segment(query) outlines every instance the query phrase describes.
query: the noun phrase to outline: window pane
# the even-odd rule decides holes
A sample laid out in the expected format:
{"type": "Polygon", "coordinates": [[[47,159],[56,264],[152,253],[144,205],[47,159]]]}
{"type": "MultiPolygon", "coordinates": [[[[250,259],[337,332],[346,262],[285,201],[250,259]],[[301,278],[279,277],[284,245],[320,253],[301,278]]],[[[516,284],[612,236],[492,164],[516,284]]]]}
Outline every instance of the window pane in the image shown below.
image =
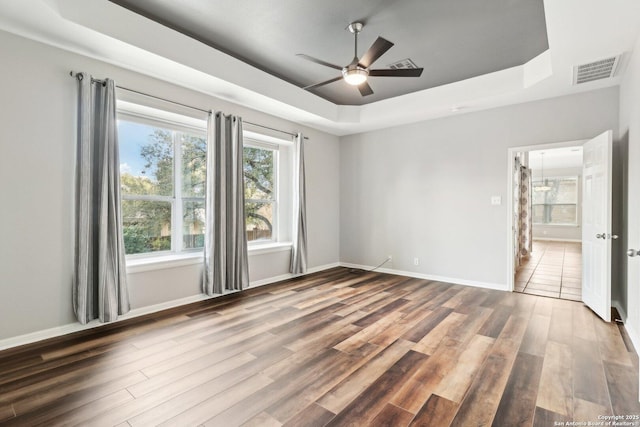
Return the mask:
{"type": "Polygon", "coordinates": [[[172,131],[147,125],[119,120],[118,125],[118,132],[120,156],[121,187],[124,195],[152,195],[173,196],[173,154],[172,131]]]}
{"type": "Polygon", "coordinates": [[[263,202],[247,201],[245,204],[245,209],[247,232],[247,241],[267,240],[271,240],[273,232],[273,202],[263,202]]]}
{"type": "Polygon", "coordinates": [[[575,203],[571,205],[567,204],[561,205],[557,204],[548,206],[546,207],[550,210],[549,215],[548,224],[575,224],[577,220],[576,211],[577,211],[575,203]]]}
{"type": "Polygon", "coordinates": [[[532,199],[534,204],[573,204],[577,203],[577,178],[561,178],[557,179],[545,179],[545,185],[550,187],[550,190],[546,191],[538,191],[535,189],[543,185],[542,181],[534,181],[533,186],[534,190],[532,199]]]}
{"type": "Polygon", "coordinates": [[[153,252],[171,250],[171,203],[159,201],[127,200],[122,200],[123,230],[125,249],[126,254],[148,253],[153,252]]]}
{"type": "Polygon", "coordinates": [[[244,167],[245,189],[245,199],[261,199],[274,200],[274,150],[251,147],[244,147],[244,167]]]}
{"type": "Polygon", "coordinates": [[[533,223],[537,223],[539,224],[544,223],[544,216],[545,206],[543,205],[533,205],[532,208],[532,219],[533,223]]]}
{"type": "Polygon", "coordinates": [[[577,179],[558,179],[557,182],[557,191],[555,199],[552,203],[565,204],[577,204],[577,179]]]}
{"type": "Polygon", "coordinates": [[[577,218],[578,182],[576,177],[569,177],[567,178],[555,178],[545,179],[544,184],[551,188],[547,191],[535,191],[536,187],[544,185],[540,180],[533,182],[533,222],[540,224],[568,224],[572,225],[577,224],[577,218]]]}
{"type": "Polygon", "coordinates": [[[186,197],[203,197],[206,177],[206,138],[182,133],[179,137],[181,142],[182,152],[182,194],[186,197]]]}
{"type": "Polygon", "coordinates": [[[185,201],[183,207],[183,245],[184,249],[204,248],[204,230],[205,212],[204,201],[185,201]]]}
{"type": "Polygon", "coordinates": [[[536,189],[543,185],[544,184],[540,181],[534,181],[533,184],[532,198],[532,202],[534,205],[543,204],[545,203],[545,196],[547,192],[545,191],[540,191],[536,189]]]}

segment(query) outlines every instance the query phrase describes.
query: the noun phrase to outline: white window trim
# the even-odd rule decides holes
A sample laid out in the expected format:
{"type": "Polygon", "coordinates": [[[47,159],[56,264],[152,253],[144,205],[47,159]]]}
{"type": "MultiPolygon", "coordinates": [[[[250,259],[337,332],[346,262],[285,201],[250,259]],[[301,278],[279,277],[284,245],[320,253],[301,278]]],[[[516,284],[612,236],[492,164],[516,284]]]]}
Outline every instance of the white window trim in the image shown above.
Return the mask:
{"type": "MultiPolygon", "coordinates": [[[[183,230],[183,201],[188,200],[204,200],[204,197],[182,197],[182,149],[178,136],[179,132],[195,136],[206,137],[206,128],[198,127],[194,125],[198,120],[172,113],[166,112],[167,115],[171,115],[171,119],[167,119],[160,112],[156,117],[147,111],[161,111],[146,107],[147,113],[143,114],[125,109],[117,111],[118,120],[122,120],[172,131],[173,177],[173,196],[145,195],[122,195],[122,200],[140,200],[169,202],[171,206],[171,249],[167,251],[159,251],[126,255],[127,266],[131,260],[133,266],[141,260],[149,259],[150,263],[156,262],[160,259],[175,256],[179,258],[183,255],[202,254],[202,248],[185,249],[182,236],[183,230]],[[183,123],[178,119],[184,118],[183,123]]],[[[117,106],[121,106],[120,100],[117,106]]],[[[123,103],[129,105],[136,105],[128,103],[123,103]]]]}
{"type": "Polygon", "coordinates": [[[256,246],[261,246],[278,243],[278,238],[280,223],[279,201],[280,195],[280,188],[278,178],[280,170],[280,161],[279,157],[280,153],[280,149],[279,145],[268,140],[263,141],[259,140],[260,136],[255,136],[259,134],[253,134],[252,137],[244,137],[243,147],[249,147],[273,151],[273,187],[275,191],[271,199],[245,199],[245,202],[267,203],[271,203],[273,216],[272,221],[272,239],[248,241],[248,245],[249,249],[256,246]]]}

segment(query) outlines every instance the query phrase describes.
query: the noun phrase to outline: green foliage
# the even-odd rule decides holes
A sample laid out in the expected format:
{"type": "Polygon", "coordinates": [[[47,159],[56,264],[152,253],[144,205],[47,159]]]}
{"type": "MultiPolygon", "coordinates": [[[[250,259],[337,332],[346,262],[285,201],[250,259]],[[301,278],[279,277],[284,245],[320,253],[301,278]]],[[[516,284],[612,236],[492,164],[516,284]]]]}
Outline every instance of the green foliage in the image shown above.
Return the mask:
{"type": "Polygon", "coordinates": [[[155,236],[149,235],[149,229],[145,226],[137,224],[129,224],[123,228],[124,242],[127,254],[131,254],[146,253],[154,251],[166,250],[170,250],[171,244],[169,236],[155,236]]]}
{"type": "Polygon", "coordinates": [[[206,140],[202,137],[198,137],[186,134],[181,134],[182,160],[182,194],[186,197],[204,197],[205,193],[206,171],[206,140]]]}
{"type": "MultiPolygon", "coordinates": [[[[169,202],[137,200],[123,200],[122,205],[124,242],[127,254],[144,253],[167,250],[171,250],[171,239],[170,235],[171,221],[171,207],[169,202]]],[[[140,155],[146,162],[141,176],[135,176],[129,173],[121,173],[121,187],[124,195],[150,195],[173,196],[173,151],[172,132],[164,129],[154,129],[147,142],[140,150],[140,155]]]]}
{"type": "Polygon", "coordinates": [[[172,196],[174,192],[173,189],[173,149],[172,132],[164,129],[154,129],[153,134],[149,136],[149,142],[141,148],[141,156],[146,162],[143,172],[153,182],[155,187],[151,194],[166,196],[172,196]]]}
{"type": "Polygon", "coordinates": [[[245,199],[270,199],[273,191],[273,167],[274,163],[273,159],[274,151],[251,147],[245,147],[243,151],[244,155],[244,163],[243,170],[245,181],[245,199]]]}
{"type": "Polygon", "coordinates": [[[171,207],[169,202],[137,200],[122,200],[123,226],[123,230],[126,252],[127,254],[151,252],[166,250],[170,250],[171,246],[170,236],[171,214],[171,207]]]}
{"type": "Polygon", "coordinates": [[[245,181],[245,199],[248,200],[245,204],[245,212],[247,227],[249,229],[268,230],[269,236],[273,230],[272,222],[273,214],[271,204],[262,202],[255,202],[249,200],[271,200],[274,189],[274,151],[251,147],[244,147],[244,165],[243,170],[245,181]]]}

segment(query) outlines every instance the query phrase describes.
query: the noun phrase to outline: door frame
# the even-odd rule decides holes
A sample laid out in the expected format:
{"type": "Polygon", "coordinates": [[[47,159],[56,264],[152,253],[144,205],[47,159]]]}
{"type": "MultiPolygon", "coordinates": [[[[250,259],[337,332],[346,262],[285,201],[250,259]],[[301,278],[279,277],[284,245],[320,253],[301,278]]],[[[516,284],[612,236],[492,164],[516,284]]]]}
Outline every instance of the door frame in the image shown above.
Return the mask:
{"type": "Polygon", "coordinates": [[[507,215],[508,213],[507,223],[507,290],[513,293],[515,286],[514,253],[515,242],[513,239],[513,226],[514,228],[513,217],[514,213],[513,206],[513,193],[514,189],[513,172],[515,164],[515,154],[519,152],[525,152],[536,151],[576,146],[581,146],[590,139],[588,139],[538,144],[508,148],[508,170],[507,176],[508,188],[506,200],[507,200],[507,215]]]}

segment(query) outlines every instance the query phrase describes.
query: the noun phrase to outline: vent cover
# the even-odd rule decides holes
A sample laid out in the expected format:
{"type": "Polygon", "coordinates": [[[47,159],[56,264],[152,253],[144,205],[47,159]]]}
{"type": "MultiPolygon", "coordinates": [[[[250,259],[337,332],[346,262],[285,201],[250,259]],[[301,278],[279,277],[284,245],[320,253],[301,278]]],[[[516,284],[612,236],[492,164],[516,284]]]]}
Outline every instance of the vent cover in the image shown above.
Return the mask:
{"type": "Polygon", "coordinates": [[[397,61],[391,64],[387,65],[388,68],[393,69],[414,69],[418,68],[417,66],[411,59],[407,58],[399,61],[397,61]]]}
{"type": "Polygon", "coordinates": [[[575,85],[597,80],[613,77],[615,73],[620,57],[621,56],[617,56],[577,66],[574,66],[573,84],[575,85]]]}

